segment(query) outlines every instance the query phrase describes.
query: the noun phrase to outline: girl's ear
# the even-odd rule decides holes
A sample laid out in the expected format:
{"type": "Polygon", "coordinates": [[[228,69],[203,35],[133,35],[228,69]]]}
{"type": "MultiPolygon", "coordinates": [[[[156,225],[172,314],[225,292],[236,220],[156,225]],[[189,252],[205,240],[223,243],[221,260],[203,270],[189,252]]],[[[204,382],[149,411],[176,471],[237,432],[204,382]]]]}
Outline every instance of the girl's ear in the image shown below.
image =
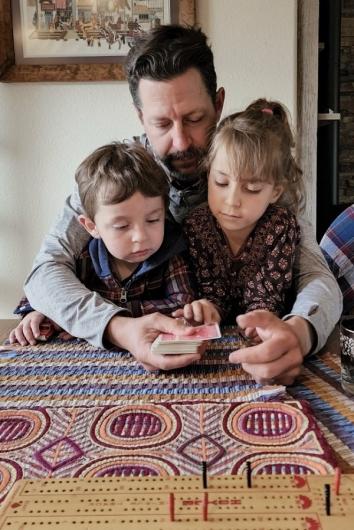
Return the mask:
{"type": "Polygon", "coordinates": [[[274,186],[272,199],[270,200],[271,204],[272,204],[276,203],[283,193],[284,191],[284,186],[279,184],[279,185],[274,186]]]}
{"type": "Polygon", "coordinates": [[[97,230],[95,223],[89,218],[88,217],[81,214],[81,215],[78,216],[78,220],[79,222],[93,238],[100,238],[100,236],[97,230]]]}

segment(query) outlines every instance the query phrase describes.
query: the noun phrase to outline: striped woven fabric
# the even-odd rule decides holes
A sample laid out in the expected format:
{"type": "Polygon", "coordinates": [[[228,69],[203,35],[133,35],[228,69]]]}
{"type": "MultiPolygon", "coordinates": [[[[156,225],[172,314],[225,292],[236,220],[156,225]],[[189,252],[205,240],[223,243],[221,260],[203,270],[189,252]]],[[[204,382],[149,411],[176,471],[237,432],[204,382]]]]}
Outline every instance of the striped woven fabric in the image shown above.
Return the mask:
{"type": "Polygon", "coordinates": [[[301,375],[293,386],[287,388],[287,393],[297,399],[302,399],[309,402],[319,424],[329,443],[342,460],[342,468],[351,471],[348,466],[354,467],[354,399],[345,395],[340,382],[340,357],[327,352],[319,356],[313,357],[305,366],[301,375]]]}
{"type": "Polygon", "coordinates": [[[223,338],[211,342],[202,362],[174,372],[159,372],[149,373],[127,352],[97,349],[78,339],[67,342],[59,340],[55,340],[33,347],[16,346],[14,354],[10,357],[0,357],[0,406],[77,406],[114,404],[130,402],[165,401],[197,398],[231,399],[237,401],[267,400],[285,392],[283,386],[261,387],[239,366],[231,365],[228,360],[229,353],[241,346],[241,339],[234,332],[234,328],[230,327],[223,330],[223,338]]]}

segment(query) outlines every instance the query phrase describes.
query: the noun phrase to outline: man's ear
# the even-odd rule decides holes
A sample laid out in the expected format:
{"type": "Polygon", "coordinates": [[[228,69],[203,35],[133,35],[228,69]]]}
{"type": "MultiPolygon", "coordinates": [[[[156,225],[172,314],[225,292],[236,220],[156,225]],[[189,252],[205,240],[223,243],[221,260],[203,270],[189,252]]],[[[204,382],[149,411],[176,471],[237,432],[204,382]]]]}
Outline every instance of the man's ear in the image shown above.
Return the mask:
{"type": "Polygon", "coordinates": [[[143,125],[143,113],[141,109],[142,108],[136,107],[135,107],[138,117],[142,125],[143,125]]]}
{"type": "Polygon", "coordinates": [[[225,97],[225,89],[222,87],[220,87],[217,92],[216,95],[215,106],[217,117],[217,122],[219,121],[223,108],[225,97]]]}
{"type": "Polygon", "coordinates": [[[274,186],[272,199],[270,200],[271,204],[272,204],[276,203],[283,193],[284,191],[284,186],[279,184],[279,185],[274,186]]]}
{"type": "Polygon", "coordinates": [[[81,215],[78,216],[78,220],[79,222],[93,238],[100,238],[100,236],[97,230],[95,223],[89,218],[88,217],[81,214],[81,215]]]}

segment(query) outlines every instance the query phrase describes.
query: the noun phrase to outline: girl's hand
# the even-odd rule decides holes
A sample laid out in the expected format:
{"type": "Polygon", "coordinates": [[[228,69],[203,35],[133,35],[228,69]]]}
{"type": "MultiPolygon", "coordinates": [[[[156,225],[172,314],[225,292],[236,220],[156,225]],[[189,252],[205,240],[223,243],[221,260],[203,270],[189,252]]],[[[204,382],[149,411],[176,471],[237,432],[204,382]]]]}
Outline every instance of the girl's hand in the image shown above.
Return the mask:
{"type": "Polygon", "coordinates": [[[9,340],[11,344],[15,343],[17,342],[23,346],[25,346],[29,344],[34,345],[36,344],[36,338],[41,335],[40,330],[40,326],[46,319],[45,315],[37,311],[32,311],[25,316],[16,327],[10,332],[9,336],[9,340]]]}
{"type": "Polygon", "coordinates": [[[221,318],[219,313],[214,304],[206,299],[201,299],[185,305],[183,309],[179,309],[172,313],[172,317],[178,318],[183,317],[189,322],[193,322],[199,324],[203,323],[206,324],[216,323],[220,323],[221,318]]]}

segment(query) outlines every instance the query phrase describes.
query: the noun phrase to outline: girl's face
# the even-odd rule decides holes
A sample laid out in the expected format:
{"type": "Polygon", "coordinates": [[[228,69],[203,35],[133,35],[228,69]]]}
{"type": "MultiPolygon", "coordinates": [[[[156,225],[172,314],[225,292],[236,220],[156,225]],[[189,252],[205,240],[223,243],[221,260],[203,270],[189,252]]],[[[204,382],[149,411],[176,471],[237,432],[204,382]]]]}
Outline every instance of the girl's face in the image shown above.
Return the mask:
{"type": "Polygon", "coordinates": [[[249,236],[257,222],[266,210],[269,205],[276,202],[284,191],[282,186],[276,186],[267,182],[249,180],[241,175],[234,175],[225,148],[221,147],[217,151],[216,155],[211,165],[208,181],[208,198],[209,208],[221,227],[228,239],[236,238],[242,242],[249,236]]]}

